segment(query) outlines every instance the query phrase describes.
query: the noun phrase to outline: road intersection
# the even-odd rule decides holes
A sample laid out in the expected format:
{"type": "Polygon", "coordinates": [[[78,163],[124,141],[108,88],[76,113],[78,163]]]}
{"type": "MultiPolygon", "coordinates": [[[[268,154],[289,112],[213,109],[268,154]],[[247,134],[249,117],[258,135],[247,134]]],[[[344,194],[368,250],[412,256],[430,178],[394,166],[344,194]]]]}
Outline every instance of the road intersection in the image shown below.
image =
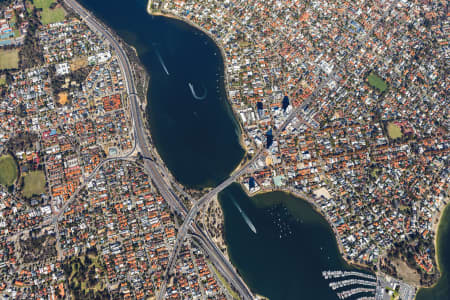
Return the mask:
{"type": "MultiPolygon", "coordinates": [[[[130,106],[130,112],[134,127],[135,145],[133,149],[138,149],[144,158],[144,168],[160,192],[163,197],[168,203],[174,212],[187,217],[180,230],[184,234],[180,234],[173,252],[176,252],[180,243],[179,240],[184,240],[185,235],[190,228],[192,232],[200,241],[203,248],[211,260],[222,274],[235,288],[243,299],[254,299],[253,294],[237,273],[229,261],[205,233],[193,222],[193,218],[199,210],[205,204],[216,194],[227,187],[251,165],[256,160],[259,155],[256,155],[248,164],[206,195],[196,202],[193,208],[188,212],[182,201],[177,196],[170,186],[168,186],[161,173],[167,178],[170,178],[165,170],[158,170],[157,164],[152,160],[147,158],[153,157],[146,133],[142,115],[140,111],[139,100],[134,82],[131,66],[128,58],[121,45],[116,38],[83,7],[74,0],[65,0],[65,3],[83,18],[90,28],[105,38],[114,49],[119,61],[119,64],[124,75],[130,106]]],[[[106,159],[94,170],[85,183],[92,179],[103,164],[111,159],[106,159]]],[[[56,222],[63,211],[71,201],[67,201],[53,221],[56,222]]],[[[159,299],[165,294],[165,280],[164,285],[160,290],[159,299]]],[[[124,157],[114,158],[115,160],[128,158],[128,156],[124,157]]],[[[74,199],[77,193],[75,193],[71,199],[74,199]]],[[[169,265],[171,267],[173,263],[169,265]]]]}

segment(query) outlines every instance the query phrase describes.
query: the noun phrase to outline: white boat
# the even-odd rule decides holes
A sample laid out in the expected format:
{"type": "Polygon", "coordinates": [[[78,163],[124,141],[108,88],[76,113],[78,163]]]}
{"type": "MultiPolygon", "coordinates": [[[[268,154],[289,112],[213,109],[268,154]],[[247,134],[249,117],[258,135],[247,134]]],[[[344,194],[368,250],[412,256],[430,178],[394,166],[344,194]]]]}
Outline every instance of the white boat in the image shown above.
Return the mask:
{"type": "Polygon", "coordinates": [[[248,217],[243,211],[237,203],[233,200],[232,200],[234,204],[247,224],[252,231],[253,231],[256,235],[257,231],[254,225],[248,217]]]}
{"type": "Polygon", "coordinates": [[[206,98],[207,94],[207,90],[205,88],[205,91],[203,95],[202,96],[198,96],[195,91],[194,88],[193,84],[192,83],[188,83],[188,85],[192,94],[192,97],[193,95],[194,99],[199,100],[204,100],[206,98]]]}

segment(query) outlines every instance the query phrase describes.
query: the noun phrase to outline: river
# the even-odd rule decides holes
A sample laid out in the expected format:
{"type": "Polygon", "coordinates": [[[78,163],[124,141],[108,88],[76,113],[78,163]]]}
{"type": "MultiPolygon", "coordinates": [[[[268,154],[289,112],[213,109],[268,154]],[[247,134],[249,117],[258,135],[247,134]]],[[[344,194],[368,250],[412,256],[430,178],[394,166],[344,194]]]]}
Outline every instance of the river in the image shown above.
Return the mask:
{"type": "MultiPolygon", "coordinates": [[[[146,13],[147,0],[81,0],[80,2],[120,35],[126,42],[135,47],[144,66],[150,75],[147,114],[153,141],[160,155],[176,179],[188,187],[199,188],[218,185],[238,165],[245,153],[238,142],[241,132],[226,98],[223,75],[224,71],[223,61],[218,48],[212,40],[202,32],[183,22],[171,18],[151,16],[146,13]]],[[[338,299],[321,275],[322,270],[347,270],[354,269],[345,263],[339,253],[334,235],[327,221],[306,202],[284,193],[276,192],[248,198],[238,184],[233,184],[219,195],[225,218],[226,239],[231,260],[252,290],[273,300],[282,299],[338,299]]],[[[442,299],[449,294],[450,228],[448,221],[442,223],[438,240],[442,277],[437,286],[432,289],[421,290],[418,299],[442,299]]],[[[450,219],[450,212],[448,207],[444,218],[450,219]]]]}
{"type": "Polygon", "coordinates": [[[179,182],[188,187],[195,188],[212,187],[224,180],[236,167],[243,157],[244,151],[239,142],[240,128],[234,117],[226,96],[224,84],[224,65],[220,50],[211,38],[199,30],[181,21],[161,16],[150,16],[146,10],[147,0],[131,0],[126,2],[119,0],[83,0],[79,1],[121,36],[128,43],[136,48],[143,64],[150,75],[147,112],[152,138],[158,152],[171,172],[179,182]]]}

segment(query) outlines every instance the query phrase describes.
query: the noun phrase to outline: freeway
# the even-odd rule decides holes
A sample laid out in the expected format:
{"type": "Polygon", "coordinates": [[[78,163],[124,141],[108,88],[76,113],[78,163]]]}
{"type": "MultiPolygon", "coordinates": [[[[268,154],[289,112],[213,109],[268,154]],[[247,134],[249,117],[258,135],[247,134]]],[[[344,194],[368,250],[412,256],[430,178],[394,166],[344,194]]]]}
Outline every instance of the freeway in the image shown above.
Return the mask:
{"type": "MultiPolygon", "coordinates": [[[[152,157],[144,125],[140,111],[139,99],[137,95],[130,63],[126,54],[121,46],[114,36],[101,24],[83,7],[74,0],[64,0],[66,4],[82,17],[91,29],[100,34],[110,43],[118,57],[120,67],[124,75],[130,106],[130,113],[133,121],[133,125],[135,140],[135,148],[138,147],[143,157],[146,158],[152,157]]],[[[254,299],[251,292],[223,254],[217,247],[197,226],[192,220],[192,216],[197,212],[197,209],[189,211],[190,217],[189,224],[193,226],[193,231],[203,238],[204,249],[214,261],[219,270],[223,270],[225,276],[245,299],[254,299]]],[[[174,211],[182,215],[188,214],[185,206],[168,185],[158,171],[157,165],[152,159],[144,159],[144,168],[151,178],[163,197],[174,211]]],[[[214,190],[215,194],[219,192],[234,181],[236,177],[244,171],[244,168],[214,190]]],[[[54,219],[54,221],[58,220],[60,215],[71,201],[67,201],[58,215],[54,219]]],[[[87,182],[94,176],[100,167],[100,164],[86,181],[87,182]]],[[[165,294],[165,280],[164,287],[160,289],[159,298],[165,294]]],[[[165,170],[161,170],[166,178],[170,178],[168,174],[164,174],[165,170]]],[[[174,252],[179,248],[175,247],[174,252]]],[[[110,160],[105,160],[102,164],[110,160]]],[[[204,199],[201,203],[206,203],[204,199]]],[[[196,203],[197,207],[200,201],[196,203]]],[[[78,193],[74,193],[74,196],[78,193]]]]}
{"type": "MultiPolygon", "coordinates": [[[[175,262],[179,250],[179,246],[183,241],[189,229],[200,238],[209,255],[214,257],[214,261],[222,267],[218,268],[226,275],[227,280],[233,283],[235,287],[239,289],[242,297],[251,299],[252,295],[240,278],[230,266],[228,261],[206,235],[195,224],[194,219],[198,212],[218,193],[227,187],[252,166],[255,161],[261,157],[263,152],[261,149],[253,158],[253,159],[223,182],[197,201],[189,212],[180,200],[166,183],[157,169],[157,165],[154,161],[146,159],[144,163],[145,170],[149,174],[153,181],[173,210],[185,216],[184,222],[180,228],[174,248],[169,259],[169,263],[165,273],[165,277],[157,299],[160,299],[165,295],[165,288],[168,276],[175,262]]],[[[144,157],[151,157],[150,152],[138,103],[139,101],[134,84],[131,68],[127,57],[120,45],[114,37],[85,10],[73,0],[65,0],[65,2],[84,18],[91,28],[102,34],[110,43],[117,53],[119,60],[126,82],[134,125],[135,135],[135,144],[138,145],[141,152],[144,157]]],[[[307,125],[314,112],[307,112],[307,107],[312,101],[320,90],[332,80],[338,81],[340,79],[334,70],[328,76],[302,104],[291,112],[280,126],[275,129],[274,139],[278,138],[282,132],[296,116],[307,125]],[[303,119],[301,115],[306,116],[303,119]]],[[[360,42],[364,42],[371,34],[367,34],[365,38],[360,42]]],[[[389,9],[383,14],[383,19],[389,11],[389,9]]],[[[352,53],[347,53],[346,57],[350,55],[352,53]]],[[[164,177],[169,178],[166,174],[164,177]]],[[[393,5],[398,1],[394,1],[393,5]]],[[[373,30],[378,26],[374,26],[373,30]]]]}

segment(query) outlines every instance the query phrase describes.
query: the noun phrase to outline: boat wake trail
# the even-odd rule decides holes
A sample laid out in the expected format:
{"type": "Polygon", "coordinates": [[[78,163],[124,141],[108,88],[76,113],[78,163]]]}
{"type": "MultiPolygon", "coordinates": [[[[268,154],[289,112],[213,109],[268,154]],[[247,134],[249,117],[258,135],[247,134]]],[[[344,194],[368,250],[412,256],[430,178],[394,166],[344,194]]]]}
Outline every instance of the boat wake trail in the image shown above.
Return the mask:
{"type": "Polygon", "coordinates": [[[254,225],[248,217],[243,211],[237,203],[232,199],[233,204],[234,204],[247,224],[252,231],[253,231],[256,235],[257,231],[254,225]]]}
{"type": "Polygon", "coordinates": [[[207,96],[207,91],[206,87],[205,90],[202,96],[198,96],[195,91],[192,83],[188,83],[188,85],[192,94],[192,97],[193,95],[194,99],[199,100],[204,100],[207,96]]]}
{"type": "Polygon", "coordinates": [[[171,75],[170,74],[160,54],[158,49],[156,48],[155,47],[155,52],[161,65],[163,68],[167,76],[171,75]]]}

